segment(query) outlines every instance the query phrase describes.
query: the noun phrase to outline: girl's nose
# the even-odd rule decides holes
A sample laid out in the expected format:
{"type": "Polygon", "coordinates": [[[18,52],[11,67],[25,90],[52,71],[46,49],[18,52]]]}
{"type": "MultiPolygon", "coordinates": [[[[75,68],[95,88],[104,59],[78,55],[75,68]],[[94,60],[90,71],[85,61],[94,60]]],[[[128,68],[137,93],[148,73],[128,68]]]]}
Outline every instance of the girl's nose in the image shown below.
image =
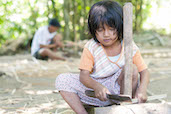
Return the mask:
{"type": "Polygon", "coordinates": [[[104,32],[104,36],[109,36],[110,33],[108,32],[110,31],[105,29],[104,32]]]}

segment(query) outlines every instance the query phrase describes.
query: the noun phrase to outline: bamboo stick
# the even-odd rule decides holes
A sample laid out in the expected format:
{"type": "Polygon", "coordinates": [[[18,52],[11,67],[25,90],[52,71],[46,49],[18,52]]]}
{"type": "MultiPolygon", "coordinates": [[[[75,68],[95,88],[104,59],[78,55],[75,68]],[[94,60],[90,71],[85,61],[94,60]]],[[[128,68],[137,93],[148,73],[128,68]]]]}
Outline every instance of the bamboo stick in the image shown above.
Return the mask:
{"type": "Polygon", "coordinates": [[[124,50],[125,60],[125,64],[124,71],[125,69],[124,80],[124,94],[127,95],[128,95],[132,97],[132,70],[133,72],[132,67],[132,4],[130,3],[126,3],[123,8],[123,29],[124,45],[124,50]]]}

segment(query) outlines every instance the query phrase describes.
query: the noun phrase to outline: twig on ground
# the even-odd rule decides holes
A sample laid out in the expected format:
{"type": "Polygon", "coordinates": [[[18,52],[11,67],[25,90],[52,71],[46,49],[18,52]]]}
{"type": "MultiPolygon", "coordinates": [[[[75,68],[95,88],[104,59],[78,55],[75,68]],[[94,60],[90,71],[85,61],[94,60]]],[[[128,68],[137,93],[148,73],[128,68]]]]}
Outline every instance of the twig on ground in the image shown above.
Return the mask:
{"type": "Polygon", "coordinates": [[[31,87],[32,84],[29,83],[20,79],[17,74],[15,70],[15,68],[12,68],[11,70],[13,74],[15,77],[16,81],[19,81],[17,82],[27,85],[22,88],[22,89],[26,89],[30,87],[31,87]]]}
{"type": "MultiPolygon", "coordinates": [[[[154,93],[149,90],[147,90],[147,93],[151,96],[156,95],[154,93]]],[[[161,102],[167,102],[165,100],[161,99],[156,99],[161,102]]]]}
{"type": "Polygon", "coordinates": [[[11,95],[12,95],[16,92],[16,88],[12,90],[11,95]]]}

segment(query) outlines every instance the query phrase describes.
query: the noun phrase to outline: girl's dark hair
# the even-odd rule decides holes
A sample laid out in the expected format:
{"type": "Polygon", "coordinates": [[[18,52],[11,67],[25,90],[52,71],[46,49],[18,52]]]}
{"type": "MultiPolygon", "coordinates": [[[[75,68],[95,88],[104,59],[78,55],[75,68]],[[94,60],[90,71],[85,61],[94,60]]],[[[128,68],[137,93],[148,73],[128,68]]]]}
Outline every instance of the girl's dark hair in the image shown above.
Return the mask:
{"type": "Polygon", "coordinates": [[[88,23],[88,25],[89,31],[94,38],[95,41],[98,42],[100,42],[97,39],[95,33],[96,35],[96,31],[100,26],[101,25],[102,25],[104,29],[104,24],[105,24],[117,30],[117,35],[119,40],[122,41],[123,37],[123,12],[122,8],[117,2],[111,1],[101,1],[96,3],[95,3],[91,8],[89,12],[88,23]]]}

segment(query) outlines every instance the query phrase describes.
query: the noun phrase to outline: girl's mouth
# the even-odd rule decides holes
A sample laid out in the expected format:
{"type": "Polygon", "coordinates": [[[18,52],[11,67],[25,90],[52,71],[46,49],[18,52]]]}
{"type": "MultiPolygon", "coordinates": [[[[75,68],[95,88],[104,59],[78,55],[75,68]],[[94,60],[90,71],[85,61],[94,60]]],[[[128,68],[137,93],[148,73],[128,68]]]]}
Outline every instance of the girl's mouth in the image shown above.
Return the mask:
{"type": "Polygon", "coordinates": [[[102,41],[107,42],[111,41],[109,40],[111,39],[105,39],[102,41]]]}

